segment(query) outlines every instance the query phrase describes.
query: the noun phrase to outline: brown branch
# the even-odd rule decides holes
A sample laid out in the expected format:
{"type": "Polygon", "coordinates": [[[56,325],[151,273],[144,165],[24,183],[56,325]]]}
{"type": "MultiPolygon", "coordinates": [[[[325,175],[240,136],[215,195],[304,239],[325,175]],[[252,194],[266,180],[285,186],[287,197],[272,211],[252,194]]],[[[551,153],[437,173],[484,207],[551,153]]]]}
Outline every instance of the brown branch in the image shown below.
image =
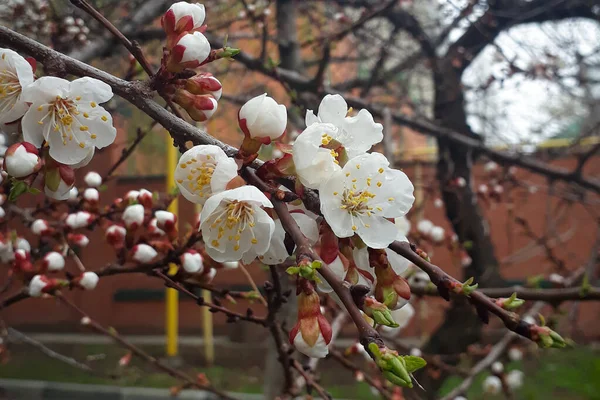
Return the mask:
{"type": "MultiPolygon", "coordinates": [[[[352,297],[349,289],[332,271],[323,264],[318,271],[331,287],[338,296],[358,329],[360,342],[366,349],[370,343],[376,343],[379,347],[383,347],[384,343],[379,334],[363,317],[352,297]]],[[[286,204],[276,200],[272,200],[273,205],[285,231],[290,235],[297,247],[296,252],[296,257],[299,264],[302,260],[315,261],[320,259],[310,245],[307,239],[302,233],[290,214],[286,204]]]]}
{"type": "Polygon", "coordinates": [[[311,375],[305,371],[303,367],[297,360],[292,360],[292,367],[297,370],[299,374],[303,377],[306,383],[307,388],[314,388],[320,396],[324,399],[332,399],[331,395],[327,393],[325,389],[317,383],[315,381],[311,375]]]}
{"type": "Polygon", "coordinates": [[[224,314],[228,317],[228,321],[235,322],[239,320],[243,320],[266,326],[267,322],[265,318],[260,318],[247,314],[243,314],[233,311],[221,306],[205,301],[202,297],[198,296],[187,289],[184,285],[179,282],[175,281],[158,269],[154,269],[154,274],[163,280],[167,286],[185,294],[195,300],[198,305],[208,307],[211,312],[220,312],[224,314]]]}
{"type": "Polygon", "coordinates": [[[335,360],[343,366],[348,369],[354,373],[363,373],[365,382],[378,391],[383,399],[393,399],[389,392],[381,382],[382,381],[377,381],[368,374],[364,373],[361,368],[352,362],[338,351],[339,350],[331,349],[330,348],[328,358],[335,360]]]}
{"type": "Polygon", "coordinates": [[[97,332],[112,338],[115,341],[132,352],[134,354],[155,367],[173,377],[181,380],[193,387],[213,393],[223,399],[236,400],[225,393],[215,388],[211,384],[207,385],[170,366],[147,353],[143,350],[127,341],[114,330],[105,328],[97,322],[89,317],[87,313],[82,310],[59,292],[55,292],[55,296],[64,304],[81,316],[82,319],[86,319],[84,325],[88,326],[97,332]]]}

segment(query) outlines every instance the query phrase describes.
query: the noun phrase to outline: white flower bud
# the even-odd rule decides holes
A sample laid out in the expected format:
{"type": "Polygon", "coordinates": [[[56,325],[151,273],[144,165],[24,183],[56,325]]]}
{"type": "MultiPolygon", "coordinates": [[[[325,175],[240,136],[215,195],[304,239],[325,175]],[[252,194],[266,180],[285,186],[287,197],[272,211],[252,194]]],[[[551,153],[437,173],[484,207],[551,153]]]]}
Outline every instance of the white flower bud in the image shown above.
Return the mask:
{"type": "Polygon", "coordinates": [[[91,188],[96,188],[102,185],[102,177],[97,172],[91,171],[85,175],[84,180],[87,186],[91,188]]]}
{"type": "Polygon", "coordinates": [[[6,151],[4,157],[4,170],[11,176],[17,178],[24,178],[40,170],[42,163],[38,150],[35,146],[27,142],[25,142],[12,144],[6,151]]]}
{"type": "Polygon", "coordinates": [[[417,223],[417,231],[421,234],[426,236],[430,234],[432,229],[434,228],[434,224],[429,220],[425,219],[421,220],[417,223]]]}
{"type": "Polygon", "coordinates": [[[99,193],[97,189],[93,188],[86,188],[83,194],[83,198],[87,201],[91,203],[93,203],[98,202],[99,198],[99,193]]]}
{"type": "Polygon", "coordinates": [[[502,388],[502,383],[500,379],[496,376],[487,376],[483,383],[483,389],[486,394],[490,394],[494,395],[499,394],[502,388]]]}
{"type": "Polygon", "coordinates": [[[35,275],[31,280],[28,288],[28,292],[31,297],[39,297],[42,295],[43,291],[47,286],[49,284],[48,280],[49,279],[42,275],[35,275]]]}
{"type": "Polygon", "coordinates": [[[203,270],[203,262],[202,257],[199,253],[194,250],[189,250],[180,256],[180,261],[181,259],[181,264],[185,271],[189,273],[201,273],[203,270]]]}
{"type": "Polygon", "coordinates": [[[287,124],[287,111],[284,105],[279,104],[265,93],[250,100],[243,105],[240,110],[238,116],[240,127],[245,134],[251,137],[267,144],[284,134],[287,124]]]}
{"type": "Polygon", "coordinates": [[[135,230],[143,224],[144,218],[144,206],[140,204],[135,204],[127,207],[122,215],[122,219],[124,222],[127,229],[135,230]]]}
{"type": "Polygon", "coordinates": [[[504,367],[502,363],[498,361],[497,361],[492,364],[491,369],[494,374],[498,375],[504,372],[504,367]]]}
{"type": "Polygon", "coordinates": [[[32,231],[35,235],[40,236],[45,235],[51,233],[51,228],[49,224],[46,220],[41,219],[37,219],[32,223],[31,228],[32,231]]]}
{"type": "Polygon", "coordinates": [[[44,266],[50,271],[55,271],[62,270],[65,265],[65,261],[63,256],[59,253],[54,251],[46,254],[43,259],[44,266]]]}
{"type": "Polygon", "coordinates": [[[506,382],[509,387],[513,390],[518,389],[523,386],[524,376],[524,375],[523,371],[517,370],[513,370],[508,373],[506,377],[506,382]]]}
{"type": "Polygon", "coordinates": [[[81,279],[79,281],[79,285],[85,289],[88,290],[92,290],[96,287],[99,280],[99,278],[97,274],[93,272],[85,272],[81,275],[81,279]]]}
{"type": "Polygon", "coordinates": [[[156,250],[150,246],[146,244],[139,244],[134,246],[132,250],[132,259],[137,262],[143,264],[148,264],[152,262],[158,254],[156,250]]]}
{"type": "Polygon", "coordinates": [[[509,349],[508,354],[508,358],[512,361],[518,361],[522,360],[523,356],[523,354],[522,350],[516,347],[512,347],[514,348],[509,349]]]}
{"type": "Polygon", "coordinates": [[[430,236],[432,240],[436,243],[441,243],[444,239],[445,235],[445,231],[442,227],[436,226],[435,226],[431,228],[430,232],[430,236]]]}

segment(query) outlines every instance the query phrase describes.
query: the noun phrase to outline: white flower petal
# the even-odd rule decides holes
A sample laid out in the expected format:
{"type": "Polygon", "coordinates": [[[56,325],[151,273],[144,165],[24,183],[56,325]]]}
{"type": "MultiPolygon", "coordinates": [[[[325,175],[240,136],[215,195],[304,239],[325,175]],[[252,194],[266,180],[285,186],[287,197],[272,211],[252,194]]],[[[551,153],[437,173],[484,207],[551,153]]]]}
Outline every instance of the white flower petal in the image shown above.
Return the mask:
{"type": "Polygon", "coordinates": [[[330,123],[337,126],[341,126],[346,115],[348,111],[347,103],[342,96],[336,94],[334,95],[326,95],[320,103],[318,112],[318,116],[321,122],[330,123]]]}
{"type": "Polygon", "coordinates": [[[69,91],[70,97],[74,97],[81,96],[81,101],[90,102],[92,101],[100,104],[109,101],[113,96],[112,88],[106,83],[94,78],[87,77],[83,77],[70,82],[69,87],[69,91]]]}
{"type": "Polygon", "coordinates": [[[40,78],[28,86],[23,89],[22,96],[22,100],[30,103],[39,104],[47,103],[56,99],[56,95],[62,98],[67,98],[69,93],[69,81],[64,79],[50,76],[46,76],[41,78],[40,78]]]}

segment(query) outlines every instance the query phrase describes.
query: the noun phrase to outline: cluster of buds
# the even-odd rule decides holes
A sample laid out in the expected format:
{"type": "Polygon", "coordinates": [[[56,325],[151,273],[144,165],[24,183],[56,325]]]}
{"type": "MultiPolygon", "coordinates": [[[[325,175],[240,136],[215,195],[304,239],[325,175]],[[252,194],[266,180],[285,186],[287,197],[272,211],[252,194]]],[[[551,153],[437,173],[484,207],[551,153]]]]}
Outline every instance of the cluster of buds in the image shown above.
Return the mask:
{"type": "Polygon", "coordinates": [[[435,244],[441,244],[444,240],[448,238],[445,231],[442,227],[434,225],[430,220],[426,219],[421,219],[417,224],[416,229],[420,239],[427,240],[435,244]]]}
{"type": "Polygon", "coordinates": [[[161,25],[167,36],[161,70],[159,74],[165,93],[177,104],[184,108],[191,118],[200,122],[206,121],[215,113],[222,91],[222,85],[212,74],[205,72],[195,74],[192,70],[202,65],[220,58],[227,58],[237,54],[240,50],[228,48],[212,52],[210,44],[203,33],[207,27],[204,23],[206,14],[204,4],[192,4],[182,1],[172,5],[161,19],[161,25]]]}
{"type": "Polygon", "coordinates": [[[397,352],[386,347],[381,347],[374,343],[368,344],[368,350],[371,354],[377,365],[386,379],[392,383],[399,386],[412,388],[413,386],[411,375],[415,371],[424,367],[427,363],[422,358],[414,356],[400,356],[397,352]]]}
{"type": "Polygon", "coordinates": [[[82,18],[75,18],[71,16],[67,16],[63,18],[62,23],[53,24],[52,29],[53,43],[58,46],[61,52],[67,52],[77,45],[85,45],[88,41],[88,36],[90,31],[85,22],[82,18]]]}

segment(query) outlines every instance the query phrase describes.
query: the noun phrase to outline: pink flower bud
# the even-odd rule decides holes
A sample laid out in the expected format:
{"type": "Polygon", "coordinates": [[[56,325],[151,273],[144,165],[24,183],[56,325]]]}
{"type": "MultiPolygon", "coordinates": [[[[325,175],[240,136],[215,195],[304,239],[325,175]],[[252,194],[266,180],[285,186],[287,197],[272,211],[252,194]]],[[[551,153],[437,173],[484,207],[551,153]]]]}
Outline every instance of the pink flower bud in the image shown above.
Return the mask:
{"type": "Polygon", "coordinates": [[[53,290],[57,287],[57,280],[49,278],[44,275],[35,275],[31,280],[29,284],[28,292],[31,297],[40,297],[43,293],[47,293],[53,290]]]}
{"type": "Polygon", "coordinates": [[[87,186],[91,188],[96,188],[102,185],[102,177],[97,172],[91,171],[85,175],[84,180],[87,186]]]}
{"type": "Polygon", "coordinates": [[[207,72],[202,72],[189,79],[185,80],[185,89],[191,93],[195,95],[209,95],[213,97],[217,102],[220,98],[222,93],[222,85],[218,79],[214,77],[211,73],[207,72]]]}
{"type": "Polygon", "coordinates": [[[18,249],[24,250],[25,252],[30,253],[31,251],[31,246],[29,242],[25,239],[21,237],[18,237],[15,241],[15,248],[18,249]]]}
{"type": "Polygon", "coordinates": [[[158,254],[155,249],[150,246],[146,244],[139,244],[134,246],[131,253],[132,255],[132,259],[137,262],[141,264],[149,264],[155,259],[158,254]]]}
{"type": "Polygon", "coordinates": [[[67,235],[67,239],[70,245],[74,245],[79,247],[82,248],[86,247],[89,243],[89,239],[86,235],[78,233],[70,233],[67,235]]]}
{"type": "Polygon", "coordinates": [[[122,248],[124,243],[126,234],[126,230],[124,227],[117,225],[112,225],[106,230],[105,237],[107,242],[116,249],[122,248]]]}
{"type": "Polygon", "coordinates": [[[13,257],[14,259],[14,266],[15,270],[22,273],[27,274],[33,271],[33,266],[31,262],[31,258],[30,253],[22,249],[17,249],[14,253],[13,257]]]}
{"type": "Polygon", "coordinates": [[[239,124],[241,129],[246,135],[263,143],[267,144],[283,135],[287,125],[287,111],[284,105],[279,104],[265,93],[254,98],[245,103],[241,108],[238,115],[239,124]]]}
{"type": "Polygon", "coordinates": [[[154,201],[152,192],[149,191],[145,189],[140,189],[139,193],[138,191],[137,201],[147,209],[151,209],[154,201]]]}
{"type": "Polygon", "coordinates": [[[187,251],[180,256],[181,264],[184,270],[189,273],[202,273],[203,269],[203,260],[201,255],[196,251],[192,249],[187,251]]]}
{"type": "Polygon", "coordinates": [[[155,216],[157,220],[157,227],[167,232],[173,231],[176,227],[177,217],[173,213],[166,211],[160,210],[155,212],[155,216]]]}
{"type": "Polygon", "coordinates": [[[12,144],[6,151],[4,157],[4,170],[11,176],[17,178],[24,178],[40,170],[42,163],[38,150],[33,144],[26,142],[12,144]]]}
{"type": "Polygon", "coordinates": [[[39,236],[43,236],[50,235],[54,233],[54,230],[49,224],[46,220],[41,219],[37,219],[32,223],[31,228],[32,232],[36,235],[39,236]]]}
{"type": "Polygon", "coordinates": [[[58,271],[63,269],[65,265],[65,261],[63,256],[59,253],[54,251],[48,253],[44,256],[42,265],[45,270],[50,271],[58,271]]]}
{"type": "Polygon", "coordinates": [[[211,95],[195,95],[184,89],[178,89],[175,94],[173,100],[174,102],[184,108],[191,118],[197,121],[202,122],[208,120],[217,111],[218,106],[217,100],[211,95]]]}
{"type": "Polygon", "coordinates": [[[198,67],[209,57],[211,50],[210,43],[202,33],[198,32],[193,32],[182,36],[178,39],[176,44],[172,48],[167,61],[167,70],[174,73],[180,72],[186,69],[193,69],[198,67]]]}
{"type": "Polygon", "coordinates": [[[166,232],[164,231],[158,227],[158,223],[156,218],[154,218],[149,222],[148,227],[148,232],[155,237],[160,237],[166,235],[166,232]]]}
{"type": "Polygon", "coordinates": [[[184,33],[203,30],[203,25],[205,18],[205,9],[203,4],[191,4],[185,1],[181,1],[172,5],[161,19],[161,24],[167,36],[167,47],[171,48],[176,40],[177,37],[184,33]]]}
{"type": "Polygon", "coordinates": [[[72,229],[77,229],[86,227],[93,222],[94,218],[93,215],[85,211],[80,211],[73,214],[69,214],[66,219],[65,222],[68,227],[72,229]]]}
{"type": "Polygon", "coordinates": [[[83,194],[83,198],[88,202],[94,204],[98,202],[99,198],[99,193],[97,189],[93,188],[86,188],[83,194]]]}
{"type": "Polygon", "coordinates": [[[331,341],[332,335],[332,330],[330,325],[326,318],[320,313],[320,303],[318,294],[312,289],[303,289],[298,296],[298,319],[296,325],[290,330],[289,337],[290,343],[300,352],[310,357],[317,358],[324,358],[328,353],[328,346],[331,341]]]}
{"type": "Polygon", "coordinates": [[[129,190],[124,197],[125,201],[128,203],[134,202],[138,199],[140,192],[136,190],[129,190]]]}
{"type": "Polygon", "coordinates": [[[122,219],[124,222],[128,230],[135,230],[140,227],[143,223],[144,219],[144,206],[140,204],[134,204],[136,205],[131,205],[126,208],[122,215],[122,219]]]}
{"type": "Polygon", "coordinates": [[[93,272],[84,272],[83,274],[73,280],[73,282],[82,288],[86,290],[94,290],[97,285],[99,278],[97,274],[93,272]]]}

